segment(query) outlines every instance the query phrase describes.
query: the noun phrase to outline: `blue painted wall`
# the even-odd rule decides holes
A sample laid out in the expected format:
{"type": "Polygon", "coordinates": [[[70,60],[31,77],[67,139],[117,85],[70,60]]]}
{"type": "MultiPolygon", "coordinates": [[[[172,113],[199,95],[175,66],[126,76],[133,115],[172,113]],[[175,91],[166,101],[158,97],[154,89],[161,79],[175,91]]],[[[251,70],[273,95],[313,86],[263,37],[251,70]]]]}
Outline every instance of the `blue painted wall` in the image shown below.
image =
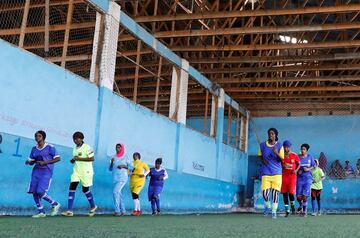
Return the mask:
{"type": "Polygon", "coordinates": [[[0,81],[1,85],[0,90],[0,131],[32,138],[35,130],[41,128],[47,131],[50,135],[48,139],[50,142],[54,142],[69,146],[72,145],[71,137],[73,132],[77,130],[84,131],[88,143],[93,144],[94,138],[97,110],[97,100],[98,88],[94,85],[59,67],[46,63],[43,59],[11,46],[7,43],[1,40],[0,45],[0,81]]]}
{"type": "MultiPolygon", "coordinates": [[[[63,159],[56,167],[54,179],[50,194],[66,205],[67,190],[72,167],[70,163],[72,142],[72,133],[77,130],[84,131],[85,141],[96,149],[94,188],[95,197],[102,211],[112,210],[111,175],[107,168],[110,157],[114,152],[114,145],[119,142],[125,143],[128,156],[137,151],[142,154],[143,160],[151,164],[158,157],[164,157],[164,166],[169,170],[170,178],[166,183],[166,187],[162,197],[164,208],[170,211],[190,212],[195,211],[225,211],[237,205],[238,194],[242,192],[246,179],[247,157],[236,149],[223,145],[218,162],[219,168],[215,167],[216,163],[215,152],[218,145],[214,139],[187,128],[115,94],[106,89],[97,87],[60,68],[24,51],[18,49],[1,40],[0,43],[0,121],[0,132],[3,136],[3,141],[0,145],[1,150],[0,159],[5,162],[1,165],[0,203],[1,211],[22,214],[34,209],[32,199],[26,192],[31,172],[30,168],[23,164],[35,142],[32,138],[35,131],[43,128],[48,134],[47,141],[56,145],[63,159]],[[21,142],[18,151],[21,157],[16,156],[16,141],[19,137],[21,142]]],[[[84,208],[88,205],[80,190],[76,201],[77,207],[84,208]]],[[[141,196],[146,209],[150,208],[146,202],[146,190],[141,196]]],[[[126,193],[127,206],[131,205],[130,193],[126,193]]]]}
{"type": "Polygon", "coordinates": [[[355,142],[359,140],[360,130],[360,116],[352,115],[354,116],[328,116],[306,117],[265,118],[255,118],[250,122],[249,137],[249,155],[256,155],[259,148],[257,140],[256,141],[255,130],[261,142],[267,140],[267,130],[271,127],[277,128],[279,132],[279,140],[291,139],[293,146],[293,151],[300,152],[300,145],[305,142],[311,145],[309,153],[318,158],[320,153],[324,152],[327,158],[329,167],[331,162],[338,159],[344,164],[344,160],[349,160],[354,167],[357,159],[360,158],[360,146],[355,142]]]}
{"type": "MultiPolygon", "coordinates": [[[[273,126],[279,130],[279,140],[282,141],[289,138],[293,144],[293,151],[300,152],[299,146],[303,143],[309,143],[311,147],[309,153],[318,158],[320,153],[324,152],[327,158],[327,166],[328,170],[333,161],[339,159],[344,168],[344,161],[349,160],[354,168],[357,160],[360,156],[360,147],[358,144],[360,132],[360,116],[354,115],[350,116],[328,116],[306,117],[263,118],[253,118],[250,124],[249,135],[249,180],[248,185],[251,186],[251,177],[255,177],[258,165],[256,159],[259,147],[256,137],[256,133],[261,141],[267,140],[267,129],[273,126]]],[[[324,201],[323,206],[327,209],[351,209],[360,208],[360,192],[356,189],[360,181],[355,179],[337,180],[333,180],[327,179],[324,183],[324,189],[322,197],[324,201]]],[[[260,190],[259,184],[255,182],[254,191],[254,197],[255,207],[259,209],[263,205],[260,190]]]]}
{"type": "MultiPolygon", "coordinates": [[[[346,179],[344,180],[325,180],[323,183],[323,191],[321,195],[321,204],[323,209],[328,210],[356,210],[360,209],[360,194],[357,189],[360,185],[360,179],[346,179]]],[[[264,209],[264,201],[262,197],[261,188],[261,180],[256,180],[254,185],[255,187],[254,201],[254,205],[255,209],[260,210],[264,209]]],[[[280,210],[284,211],[284,208],[282,196],[280,196],[279,207],[280,210]]],[[[309,211],[311,211],[311,201],[312,200],[308,199],[308,203],[309,211]]]]}
{"type": "MultiPolygon", "coordinates": [[[[188,117],[186,122],[187,126],[201,132],[208,134],[210,133],[210,130],[211,118],[207,118],[206,128],[204,130],[204,118],[202,117],[190,117],[189,119],[188,117]]],[[[230,145],[235,146],[236,138],[236,120],[231,120],[230,127],[231,132],[231,136],[230,145]]],[[[227,116],[224,117],[223,128],[223,143],[227,143],[228,122],[227,116]]],[[[239,125],[240,127],[240,122],[239,125]]]]}

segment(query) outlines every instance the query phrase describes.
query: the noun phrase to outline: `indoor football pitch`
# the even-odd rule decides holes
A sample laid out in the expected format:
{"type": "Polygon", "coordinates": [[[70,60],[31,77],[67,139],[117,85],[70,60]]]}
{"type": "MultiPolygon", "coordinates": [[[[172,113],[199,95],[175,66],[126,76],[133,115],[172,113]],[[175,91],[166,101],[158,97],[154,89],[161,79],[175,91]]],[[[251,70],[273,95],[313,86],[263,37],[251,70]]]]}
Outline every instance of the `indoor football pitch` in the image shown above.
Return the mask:
{"type": "Polygon", "coordinates": [[[148,215],[144,215],[140,217],[133,217],[129,216],[121,217],[116,217],[101,215],[92,218],[83,216],[77,216],[69,218],[61,217],[50,217],[38,219],[34,219],[30,217],[0,217],[0,238],[10,237],[12,238],[19,237],[23,238],[56,237],[92,238],[96,237],[107,238],[114,237],[118,238],[125,237],[133,238],[154,237],[158,238],[162,237],[171,238],[179,237],[183,238],[202,237],[239,237],[243,238],[250,237],[259,237],[263,238],[274,237],[278,238],[283,237],[314,237],[331,238],[360,237],[360,215],[329,215],[301,217],[295,215],[287,218],[280,216],[275,220],[258,214],[200,214],[196,215],[165,215],[152,217],[148,215]]]}

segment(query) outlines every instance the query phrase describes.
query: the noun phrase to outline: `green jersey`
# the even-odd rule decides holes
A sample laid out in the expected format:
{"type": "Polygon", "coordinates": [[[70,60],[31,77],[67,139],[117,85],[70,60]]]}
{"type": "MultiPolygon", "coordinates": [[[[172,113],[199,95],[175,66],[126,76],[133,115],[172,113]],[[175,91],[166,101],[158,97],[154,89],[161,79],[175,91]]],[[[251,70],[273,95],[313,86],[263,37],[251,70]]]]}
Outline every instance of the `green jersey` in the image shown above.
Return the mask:
{"type": "Polygon", "coordinates": [[[313,183],[311,187],[311,189],[319,190],[323,189],[322,180],[321,178],[325,176],[325,175],[322,169],[318,167],[317,167],[312,170],[313,183]]]}
{"type": "MultiPolygon", "coordinates": [[[[93,162],[83,161],[75,161],[73,169],[74,170],[72,171],[80,176],[94,175],[93,168],[93,162]]],[[[74,158],[76,156],[80,158],[89,158],[94,157],[94,153],[91,147],[88,145],[84,143],[82,146],[78,147],[75,146],[73,149],[73,154],[74,158]]]]}

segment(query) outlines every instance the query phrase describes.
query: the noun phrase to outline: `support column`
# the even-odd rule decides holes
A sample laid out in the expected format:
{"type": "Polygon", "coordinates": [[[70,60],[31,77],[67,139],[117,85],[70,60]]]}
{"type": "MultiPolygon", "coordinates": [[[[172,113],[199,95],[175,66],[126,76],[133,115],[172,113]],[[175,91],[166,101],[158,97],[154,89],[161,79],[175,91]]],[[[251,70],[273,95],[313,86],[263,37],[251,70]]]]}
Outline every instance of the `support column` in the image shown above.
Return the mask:
{"type": "Polygon", "coordinates": [[[19,45],[17,45],[21,48],[23,48],[25,36],[25,31],[27,24],[29,10],[30,4],[30,0],[26,0],[24,9],[22,22],[21,27],[19,41],[19,45]]]}
{"type": "Polygon", "coordinates": [[[216,137],[216,177],[219,178],[219,163],[221,158],[223,141],[223,137],[224,117],[224,110],[225,94],[224,89],[221,88],[219,94],[217,105],[217,115],[216,120],[217,118],[216,137]]]}
{"type": "Polygon", "coordinates": [[[109,12],[105,15],[104,38],[102,48],[100,66],[100,86],[104,87],[112,91],[113,90],[115,73],[115,69],[117,50],[119,28],[120,10],[120,6],[116,3],[111,1],[109,4],[109,12]]]}
{"type": "MultiPolygon", "coordinates": [[[[101,157],[106,156],[106,141],[104,139],[108,133],[108,129],[106,121],[107,116],[103,109],[102,105],[106,104],[108,98],[112,98],[108,95],[112,95],[114,83],[117,48],[119,29],[120,6],[114,2],[109,2],[109,11],[105,16],[105,20],[100,22],[101,28],[105,30],[100,36],[99,45],[97,54],[100,59],[99,66],[99,90],[97,118],[95,136],[94,148],[96,152],[96,155],[101,157]]],[[[96,76],[96,69],[93,73],[92,80],[95,80],[96,76]]],[[[92,69],[96,68],[93,64],[92,69]]]]}
{"type": "Polygon", "coordinates": [[[173,67],[172,80],[171,90],[170,103],[169,118],[174,120],[185,125],[186,123],[187,102],[188,90],[188,79],[189,75],[188,72],[189,66],[189,62],[183,59],[182,60],[182,68],[180,69],[173,67]]]}
{"type": "Polygon", "coordinates": [[[62,53],[61,63],[61,67],[65,68],[66,64],[66,58],[68,49],[68,45],[70,33],[70,27],[72,23],[72,19],[74,6],[73,0],[69,0],[67,15],[67,18],[65,30],[64,41],[62,53]]]}
{"type": "Polygon", "coordinates": [[[217,109],[217,97],[213,95],[212,96],[211,113],[210,131],[210,135],[211,137],[215,137],[216,133],[216,123],[217,119],[216,121],[217,109]]]}
{"type": "Polygon", "coordinates": [[[94,35],[93,44],[93,45],[90,74],[89,81],[98,85],[100,81],[100,59],[103,41],[102,41],[104,36],[103,31],[103,26],[104,24],[102,14],[98,12],[96,12],[96,18],[94,35]]]}

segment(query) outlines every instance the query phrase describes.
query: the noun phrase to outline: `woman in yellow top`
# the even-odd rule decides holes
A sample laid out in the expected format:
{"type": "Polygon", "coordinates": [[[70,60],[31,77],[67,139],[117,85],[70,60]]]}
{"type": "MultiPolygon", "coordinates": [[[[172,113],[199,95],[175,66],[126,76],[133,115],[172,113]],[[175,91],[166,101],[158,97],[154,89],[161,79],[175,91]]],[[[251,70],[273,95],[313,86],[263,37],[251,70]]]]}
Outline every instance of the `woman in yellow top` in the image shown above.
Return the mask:
{"type": "Polygon", "coordinates": [[[139,195],[145,184],[145,178],[149,172],[150,172],[149,167],[145,162],[141,161],[141,155],[137,152],[133,154],[133,168],[130,179],[130,189],[134,203],[134,210],[132,214],[134,216],[140,216],[141,214],[139,195]]]}

